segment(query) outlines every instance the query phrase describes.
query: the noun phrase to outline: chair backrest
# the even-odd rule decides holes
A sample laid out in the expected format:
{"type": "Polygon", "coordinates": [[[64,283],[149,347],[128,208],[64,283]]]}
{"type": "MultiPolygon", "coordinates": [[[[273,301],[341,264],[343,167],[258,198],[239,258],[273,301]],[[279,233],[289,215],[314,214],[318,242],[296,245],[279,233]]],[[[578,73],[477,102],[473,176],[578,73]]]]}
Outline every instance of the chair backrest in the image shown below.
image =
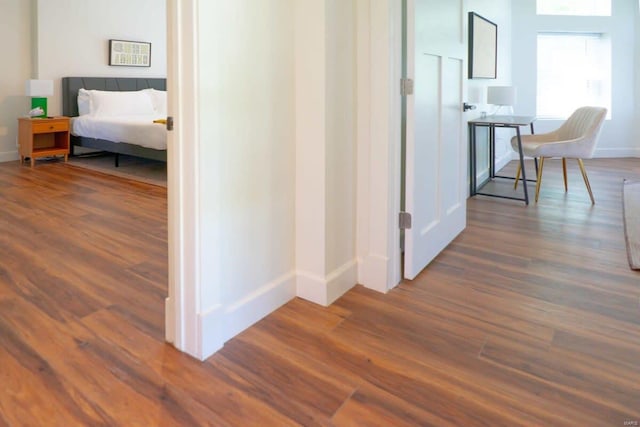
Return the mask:
{"type": "Polygon", "coordinates": [[[602,107],[587,107],[589,106],[579,108],[565,121],[557,131],[559,137],[564,140],[574,139],[594,135],[596,138],[606,117],[607,109],[602,107]]]}
{"type": "Polygon", "coordinates": [[[603,107],[596,107],[586,106],[578,108],[557,130],[556,135],[562,140],[570,140],[579,139],[578,143],[581,153],[579,157],[584,158],[589,158],[593,156],[598,138],[607,114],[607,109],[603,107]]]}

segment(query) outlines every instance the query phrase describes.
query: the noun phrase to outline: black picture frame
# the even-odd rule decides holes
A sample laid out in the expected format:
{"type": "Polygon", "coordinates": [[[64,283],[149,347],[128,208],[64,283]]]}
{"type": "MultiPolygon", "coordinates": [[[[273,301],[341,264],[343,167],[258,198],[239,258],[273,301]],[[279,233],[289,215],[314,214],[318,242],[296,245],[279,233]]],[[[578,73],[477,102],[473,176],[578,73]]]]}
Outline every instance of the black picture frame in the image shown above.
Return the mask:
{"type": "Polygon", "coordinates": [[[468,47],[469,51],[468,66],[468,79],[497,79],[497,45],[498,25],[474,12],[469,12],[469,28],[468,47]]]}
{"type": "Polygon", "coordinates": [[[151,67],[151,43],[147,42],[131,41],[125,40],[109,39],[109,66],[116,66],[139,67],[151,67]]]}

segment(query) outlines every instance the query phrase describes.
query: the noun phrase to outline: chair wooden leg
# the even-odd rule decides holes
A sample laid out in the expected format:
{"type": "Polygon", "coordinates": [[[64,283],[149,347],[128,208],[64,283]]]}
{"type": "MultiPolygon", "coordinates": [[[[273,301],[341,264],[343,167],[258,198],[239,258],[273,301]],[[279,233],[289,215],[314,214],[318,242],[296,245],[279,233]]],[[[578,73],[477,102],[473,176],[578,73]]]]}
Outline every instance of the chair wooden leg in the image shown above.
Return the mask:
{"type": "Polygon", "coordinates": [[[515,179],[514,186],[514,190],[517,189],[518,183],[520,177],[521,171],[521,167],[519,162],[518,164],[515,179]]]}
{"type": "Polygon", "coordinates": [[[566,160],[567,159],[563,157],[562,160],[563,171],[563,175],[565,191],[566,192],[568,191],[567,178],[566,160]]]}
{"type": "Polygon", "coordinates": [[[542,179],[542,175],[544,163],[544,157],[540,157],[540,160],[538,170],[537,180],[536,185],[535,200],[536,204],[538,201],[541,184],[542,179]]]}
{"type": "Polygon", "coordinates": [[[581,170],[582,175],[590,197],[592,204],[595,204],[594,195],[593,197],[592,191],[587,175],[582,159],[577,159],[579,165],[581,170]]]}

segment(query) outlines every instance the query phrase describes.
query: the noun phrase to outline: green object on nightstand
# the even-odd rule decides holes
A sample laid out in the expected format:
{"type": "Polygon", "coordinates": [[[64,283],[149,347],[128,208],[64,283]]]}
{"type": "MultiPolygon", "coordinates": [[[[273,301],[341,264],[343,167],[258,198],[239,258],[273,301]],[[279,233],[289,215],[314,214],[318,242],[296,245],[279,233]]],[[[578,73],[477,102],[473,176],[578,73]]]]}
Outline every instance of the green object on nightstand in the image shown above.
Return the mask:
{"type": "Polygon", "coordinates": [[[34,117],[47,117],[47,99],[46,97],[44,98],[34,97],[30,99],[32,100],[31,104],[31,108],[33,109],[38,107],[42,108],[43,112],[43,115],[34,117]]]}

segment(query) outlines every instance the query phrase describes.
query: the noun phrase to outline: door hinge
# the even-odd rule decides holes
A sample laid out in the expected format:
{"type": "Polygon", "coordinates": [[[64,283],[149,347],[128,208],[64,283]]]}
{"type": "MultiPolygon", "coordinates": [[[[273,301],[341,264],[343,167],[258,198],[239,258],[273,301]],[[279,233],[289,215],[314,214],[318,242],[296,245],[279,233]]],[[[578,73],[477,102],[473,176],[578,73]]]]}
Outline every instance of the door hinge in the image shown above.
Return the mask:
{"type": "Polygon", "coordinates": [[[399,215],[399,228],[404,230],[405,229],[411,229],[412,225],[412,217],[410,213],[406,212],[400,212],[399,215]]]}
{"type": "Polygon", "coordinates": [[[172,116],[168,116],[167,119],[166,123],[166,127],[167,131],[172,131],[174,128],[174,119],[172,116]]]}
{"type": "Polygon", "coordinates": [[[414,81],[411,79],[407,78],[403,78],[402,80],[401,78],[401,95],[403,96],[412,95],[414,92],[414,81]]]}

